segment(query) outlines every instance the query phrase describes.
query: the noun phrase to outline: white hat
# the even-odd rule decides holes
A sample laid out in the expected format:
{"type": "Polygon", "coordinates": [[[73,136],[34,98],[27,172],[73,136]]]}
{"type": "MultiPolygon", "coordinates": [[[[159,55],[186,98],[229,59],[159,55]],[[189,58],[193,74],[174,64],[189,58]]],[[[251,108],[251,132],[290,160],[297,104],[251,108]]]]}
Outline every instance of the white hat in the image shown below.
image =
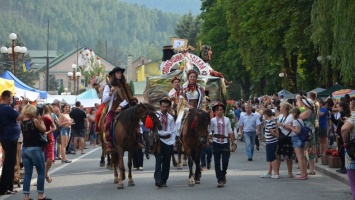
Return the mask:
{"type": "Polygon", "coordinates": [[[312,109],[313,109],[313,104],[314,104],[312,100],[308,98],[302,98],[302,101],[305,105],[306,106],[312,109]]]}

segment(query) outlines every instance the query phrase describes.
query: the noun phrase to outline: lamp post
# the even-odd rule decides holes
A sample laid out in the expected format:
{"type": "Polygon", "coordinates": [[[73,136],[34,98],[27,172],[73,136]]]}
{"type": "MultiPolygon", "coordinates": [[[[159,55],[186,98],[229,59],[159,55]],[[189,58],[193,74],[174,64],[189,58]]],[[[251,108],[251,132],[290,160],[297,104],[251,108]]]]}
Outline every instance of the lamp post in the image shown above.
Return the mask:
{"type": "Polygon", "coordinates": [[[0,48],[2,49],[0,50],[4,57],[5,58],[7,58],[12,59],[13,63],[13,73],[15,77],[16,75],[16,59],[18,59],[24,56],[27,52],[27,48],[26,47],[14,46],[16,45],[15,40],[17,39],[17,35],[15,33],[11,33],[9,36],[9,37],[12,41],[12,43],[11,47],[8,48],[4,46],[0,48]]]}
{"type": "Polygon", "coordinates": [[[76,83],[78,79],[79,80],[81,76],[81,73],[76,71],[77,70],[77,66],[76,64],[72,64],[72,66],[73,72],[68,72],[67,75],[71,81],[72,79],[74,83],[74,94],[77,95],[76,87],[76,83]]]}

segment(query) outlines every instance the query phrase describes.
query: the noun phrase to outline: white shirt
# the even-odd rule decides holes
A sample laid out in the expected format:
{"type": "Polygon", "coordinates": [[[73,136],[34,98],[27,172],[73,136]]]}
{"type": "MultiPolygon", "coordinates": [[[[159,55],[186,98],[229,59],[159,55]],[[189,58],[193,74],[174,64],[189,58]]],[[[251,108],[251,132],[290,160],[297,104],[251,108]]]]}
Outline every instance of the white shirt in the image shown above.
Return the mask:
{"type": "Polygon", "coordinates": [[[228,143],[228,137],[229,134],[233,134],[233,131],[231,126],[230,119],[226,117],[224,117],[224,133],[219,133],[218,130],[218,124],[223,124],[223,120],[222,120],[219,118],[218,117],[219,121],[217,123],[217,117],[215,117],[211,119],[209,128],[209,132],[214,132],[214,134],[218,134],[226,136],[227,138],[221,139],[214,137],[213,136],[213,141],[217,143],[223,144],[228,143]]]}
{"type": "MultiPolygon", "coordinates": [[[[168,119],[166,131],[162,130],[159,130],[158,133],[159,136],[166,136],[170,134],[170,138],[166,139],[160,138],[161,141],[168,145],[172,145],[175,144],[176,130],[175,122],[173,116],[168,113],[167,112],[168,118],[168,119]]],[[[162,112],[160,111],[157,112],[157,117],[158,117],[161,122],[162,120],[162,112]]]]}
{"type": "Polygon", "coordinates": [[[110,111],[112,106],[114,95],[110,95],[111,88],[110,90],[110,88],[107,84],[104,89],[102,100],[102,102],[107,104],[108,102],[109,104],[108,112],[109,111],[110,111]]]}
{"type": "MultiPolygon", "coordinates": [[[[280,114],[278,119],[278,123],[280,123],[285,126],[288,125],[289,125],[293,122],[293,118],[292,114],[290,114],[285,118],[287,119],[284,119],[283,114],[280,114]]],[[[284,135],[286,136],[287,135],[289,134],[289,136],[290,138],[291,136],[291,132],[290,134],[288,133],[291,131],[289,131],[281,126],[279,126],[279,127],[284,135]]]]}

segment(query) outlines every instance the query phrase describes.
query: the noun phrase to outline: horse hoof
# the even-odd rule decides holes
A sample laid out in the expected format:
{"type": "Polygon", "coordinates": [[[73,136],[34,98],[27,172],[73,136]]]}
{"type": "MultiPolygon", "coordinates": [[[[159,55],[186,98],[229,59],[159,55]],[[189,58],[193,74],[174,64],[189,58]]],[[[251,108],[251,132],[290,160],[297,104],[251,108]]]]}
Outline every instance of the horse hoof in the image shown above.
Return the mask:
{"type": "Polygon", "coordinates": [[[135,186],[135,185],[134,181],[129,181],[128,184],[128,186],[135,186]]]}
{"type": "Polygon", "coordinates": [[[118,184],[117,189],[124,189],[124,185],[122,184],[118,184]]]}
{"type": "Polygon", "coordinates": [[[118,184],[119,182],[118,178],[114,178],[114,184],[118,184]]]}
{"type": "Polygon", "coordinates": [[[183,166],[187,166],[187,162],[183,162],[183,166]]]}
{"type": "Polygon", "coordinates": [[[180,162],[178,165],[177,163],[177,169],[182,169],[182,166],[180,162]]]}
{"type": "Polygon", "coordinates": [[[105,165],[105,163],[100,163],[100,167],[104,167],[105,165]]]}
{"type": "Polygon", "coordinates": [[[200,184],[200,180],[195,180],[195,184],[200,184]]]}
{"type": "Polygon", "coordinates": [[[188,186],[190,187],[192,187],[196,184],[194,183],[189,183],[188,186]]]}

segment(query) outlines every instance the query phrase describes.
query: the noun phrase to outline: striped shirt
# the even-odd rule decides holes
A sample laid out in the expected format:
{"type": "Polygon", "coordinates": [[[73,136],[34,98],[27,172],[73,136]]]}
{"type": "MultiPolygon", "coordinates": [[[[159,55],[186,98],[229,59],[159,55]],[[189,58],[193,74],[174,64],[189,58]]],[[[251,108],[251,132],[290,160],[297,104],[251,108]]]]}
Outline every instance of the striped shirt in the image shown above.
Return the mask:
{"type": "Polygon", "coordinates": [[[277,142],[277,137],[273,135],[270,133],[270,129],[274,129],[272,130],[276,131],[276,125],[275,121],[271,119],[272,120],[265,120],[265,143],[268,144],[272,143],[277,142]]]}

